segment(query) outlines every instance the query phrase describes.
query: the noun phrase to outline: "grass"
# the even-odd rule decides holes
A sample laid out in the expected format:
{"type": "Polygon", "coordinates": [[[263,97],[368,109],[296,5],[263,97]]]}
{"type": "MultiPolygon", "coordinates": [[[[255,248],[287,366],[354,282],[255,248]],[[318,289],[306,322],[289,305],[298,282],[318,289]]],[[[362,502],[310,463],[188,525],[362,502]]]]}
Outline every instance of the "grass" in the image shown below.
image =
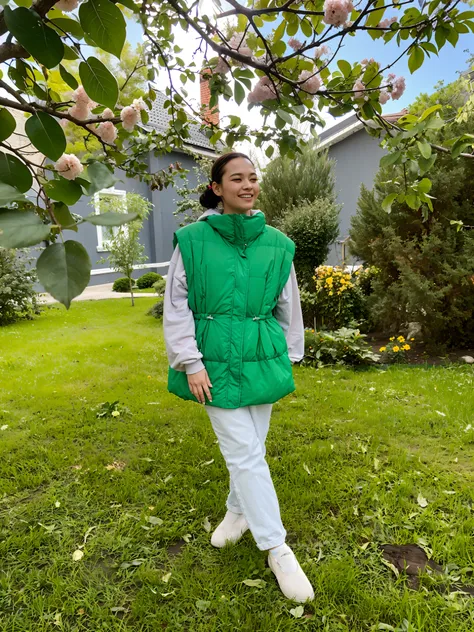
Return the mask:
{"type": "Polygon", "coordinates": [[[395,367],[365,370],[294,368],[297,391],[275,405],[268,441],[268,457],[289,541],[315,587],[316,600],[302,610],[283,598],[249,532],[237,546],[219,550],[210,546],[206,517],[214,529],[225,512],[228,475],[205,411],[196,404],[181,401],[166,391],[167,364],[161,323],[144,314],[156,299],[143,298],[133,309],[125,300],[75,302],[69,312],[55,304],[36,319],[0,329],[0,588],[0,632],[91,631],[281,632],[300,629],[357,632],[382,629],[418,632],[472,632],[474,624],[473,602],[459,595],[443,595],[435,590],[438,580],[424,576],[421,589],[415,592],[380,561],[379,543],[420,543],[432,550],[433,558],[468,583],[474,563],[474,430],[470,427],[474,408],[473,367],[395,367]],[[116,402],[120,416],[99,416],[102,402],[116,402]],[[264,579],[262,589],[242,583],[245,579],[264,579]],[[72,559],[77,549],[85,553],[79,562],[72,559]]]}

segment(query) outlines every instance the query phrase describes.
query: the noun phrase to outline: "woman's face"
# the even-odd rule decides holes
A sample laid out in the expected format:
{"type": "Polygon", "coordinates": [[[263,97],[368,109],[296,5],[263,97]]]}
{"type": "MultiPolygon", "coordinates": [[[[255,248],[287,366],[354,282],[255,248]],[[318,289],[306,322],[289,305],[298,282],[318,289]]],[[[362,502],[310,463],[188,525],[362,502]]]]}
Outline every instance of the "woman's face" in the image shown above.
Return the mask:
{"type": "Polygon", "coordinates": [[[259,185],[256,172],[254,167],[250,161],[244,158],[235,158],[226,164],[222,179],[220,184],[213,182],[212,186],[214,193],[222,198],[224,208],[224,212],[243,213],[248,213],[253,206],[259,194],[259,185]]]}

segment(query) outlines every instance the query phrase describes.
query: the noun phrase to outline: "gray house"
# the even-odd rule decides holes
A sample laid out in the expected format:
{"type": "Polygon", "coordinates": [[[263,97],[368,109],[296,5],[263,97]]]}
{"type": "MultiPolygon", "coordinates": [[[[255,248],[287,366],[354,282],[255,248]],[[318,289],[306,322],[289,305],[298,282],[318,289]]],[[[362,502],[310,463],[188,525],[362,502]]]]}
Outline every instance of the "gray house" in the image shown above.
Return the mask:
{"type": "MultiPolygon", "coordinates": [[[[136,179],[127,177],[123,172],[117,172],[116,177],[122,179],[112,188],[103,191],[108,194],[123,196],[128,192],[135,192],[146,198],[154,205],[153,209],[145,223],[139,239],[144,246],[149,261],[134,273],[136,278],[147,271],[155,271],[163,275],[167,273],[169,261],[173,251],[172,242],[174,233],[179,226],[180,220],[173,214],[178,196],[174,187],[170,186],[162,191],[156,190],[152,191],[148,185],[136,179]]],[[[107,264],[97,263],[100,259],[107,256],[107,243],[104,229],[88,223],[82,223],[75,238],[87,248],[92,264],[90,286],[110,282],[121,276],[110,269],[107,264]]],[[[192,156],[179,149],[168,154],[155,157],[152,153],[148,155],[149,172],[153,173],[166,168],[172,163],[180,162],[183,167],[189,171],[187,178],[191,187],[196,185],[193,168],[196,163],[192,156]]],[[[190,152],[212,158],[217,156],[215,148],[211,146],[207,137],[201,130],[199,123],[190,125],[190,137],[185,148],[190,152]]],[[[149,126],[164,132],[168,129],[169,116],[163,105],[166,97],[158,92],[153,109],[149,114],[149,126]]],[[[99,207],[101,191],[92,198],[83,197],[75,206],[71,207],[71,211],[85,217],[99,207]]]]}
{"type": "MultiPolygon", "coordinates": [[[[378,170],[380,160],[386,151],[379,146],[380,140],[369,135],[354,114],[319,134],[320,142],[319,147],[327,149],[329,158],[335,159],[335,171],[337,202],[343,205],[340,216],[340,232],[337,240],[332,244],[327,263],[331,265],[337,265],[351,262],[347,247],[350,225],[350,219],[356,212],[361,185],[371,188],[378,170]]],[[[397,121],[405,112],[386,116],[386,120],[397,121]]]]}

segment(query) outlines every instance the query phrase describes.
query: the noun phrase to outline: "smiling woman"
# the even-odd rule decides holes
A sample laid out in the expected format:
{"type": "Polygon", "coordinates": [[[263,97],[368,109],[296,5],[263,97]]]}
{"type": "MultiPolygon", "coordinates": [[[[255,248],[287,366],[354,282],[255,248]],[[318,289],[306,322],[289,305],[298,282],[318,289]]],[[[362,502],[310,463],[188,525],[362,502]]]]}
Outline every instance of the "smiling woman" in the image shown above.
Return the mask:
{"type": "Polygon", "coordinates": [[[295,390],[291,362],[302,360],[304,353],[304,330],[298,289],[293,263],[296,244],[279,230],[266,224],[264,213],[251,209],[260,192],[255,167],[245,154],[229,153],[218,158],[212,167],[210,183],[200,199],[202,206],[208,210],[196,222],[177,230],[174,241],[175,251],[170,263],[164,306],[164,330],[169,362],[168,390],[181,398],[204,404],[230,474],[230,492],[226,504],[228,512],[211,537],[211,545],[220,548],[229,542],[236,543],[246,531],[250,530],[260,550],[269,551],[269,564],[285,596],[300,602],[314,599],[313,589],[292,551],[285,542],[286,532],[281,519],[278,500],[265,457],[265,444],[273,404],[295,390]]]}

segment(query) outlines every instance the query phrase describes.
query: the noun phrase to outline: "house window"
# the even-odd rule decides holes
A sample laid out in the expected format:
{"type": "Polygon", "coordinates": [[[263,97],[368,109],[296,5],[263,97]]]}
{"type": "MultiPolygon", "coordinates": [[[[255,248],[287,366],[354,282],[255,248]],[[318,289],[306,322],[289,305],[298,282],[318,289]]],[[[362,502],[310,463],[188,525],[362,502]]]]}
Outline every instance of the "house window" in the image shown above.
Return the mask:
{"type": "MultiPolygon", "coordinates": [[[[127,200],[125,191],[115,189],[113,187],[102,190],[94,194],[94,205],[96,214],[105,213],[112,211],[126,213],[127,211],[127,200]]],[[[103,226],[97,226],[97,251],[109,251],[109,242],[117,233],[121,227],[115,226],[111,227],[103,226]]]]}

